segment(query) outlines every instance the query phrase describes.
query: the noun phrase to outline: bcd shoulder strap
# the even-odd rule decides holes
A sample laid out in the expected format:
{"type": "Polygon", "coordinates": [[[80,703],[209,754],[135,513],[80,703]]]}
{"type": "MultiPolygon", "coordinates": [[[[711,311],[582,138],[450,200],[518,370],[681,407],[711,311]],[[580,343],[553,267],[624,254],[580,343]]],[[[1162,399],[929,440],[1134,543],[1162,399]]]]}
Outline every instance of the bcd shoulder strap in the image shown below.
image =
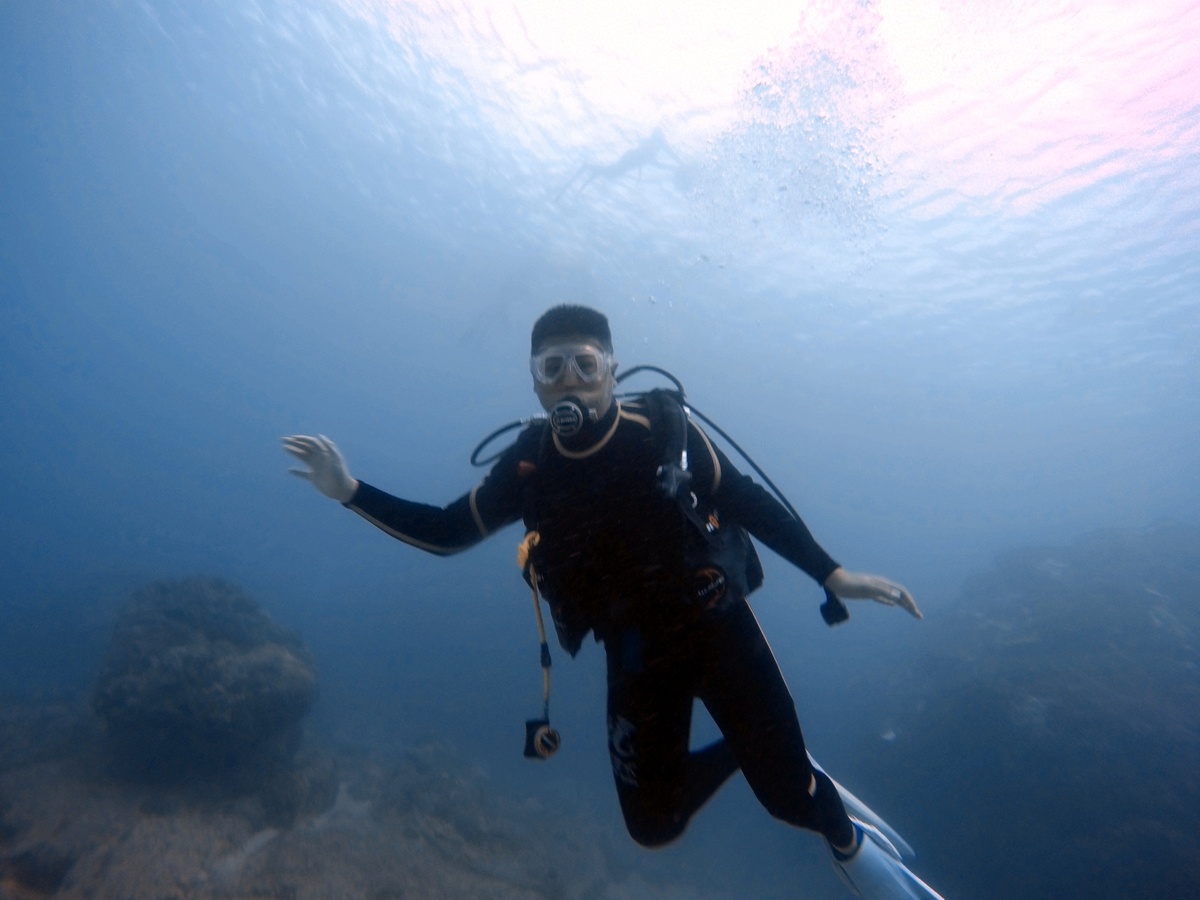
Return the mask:
{"type": "Polygon", "coordinates": [[[686,409],[674,392],[659,389],[648,392],[644,398],[653,429],[659,429],[664,452],[658,472],[659,483],[664,493],[678,504],[684,517],[700,535],[707,547],[704,561],[696,561],[705,572],[719,571],[723,578],[728,577],[744,596],[761,586],[764,576],[762,566],[750,537],[744,528],[737,523],[721,524],[717,507],[709,499],[698,497],[693,488],[693,476],[687,455],[688,429],[691,423],[686,409]]]}

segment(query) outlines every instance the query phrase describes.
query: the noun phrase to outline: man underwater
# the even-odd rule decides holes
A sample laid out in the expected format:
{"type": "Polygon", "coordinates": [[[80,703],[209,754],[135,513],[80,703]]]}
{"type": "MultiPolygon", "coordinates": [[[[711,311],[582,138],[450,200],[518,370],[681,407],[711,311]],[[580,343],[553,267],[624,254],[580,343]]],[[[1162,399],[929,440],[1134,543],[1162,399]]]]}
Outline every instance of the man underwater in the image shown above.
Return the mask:
{"type": "Polygon", "coordinates": [[[621,402],[615,398],[617,365],[608,321],[602,313],[581,305],[561,305],[544,312],[532,329],[530,363],[535,393],[549,416],[529,424],[475,488],[443,509],[397,498],[352,477],[338,448],[326,436],[288,436],[283,449],[307,466],[289,470],[397,539],[441,556],[464,550],[519,519],[535,537],[526,574],[550,605],[560,643],[574,656],[589,630],[606,649],[609,750],[619,802],[629,834],[644,847],[660,846],[680,837],[692,815],[740,768],[760,803],[776,818],[823,835],[838,873],[856,895],[868,898],[941,898],[905,867],[893,843],[870,821],[870,812],[846,793],[857,817],[848,816],[838,785],[813,763],[806,750],[793,699],[745,597],[763,578],[748,532],[840,598],[873,600],[922,617],[909,591],[885,578],[844,570],[817,543],[806,526],[752,479],[740,472],[664,391],[621,402]],[[699,698],[723,736],[703,749],[689,751],[692,703],[699,698]]]}

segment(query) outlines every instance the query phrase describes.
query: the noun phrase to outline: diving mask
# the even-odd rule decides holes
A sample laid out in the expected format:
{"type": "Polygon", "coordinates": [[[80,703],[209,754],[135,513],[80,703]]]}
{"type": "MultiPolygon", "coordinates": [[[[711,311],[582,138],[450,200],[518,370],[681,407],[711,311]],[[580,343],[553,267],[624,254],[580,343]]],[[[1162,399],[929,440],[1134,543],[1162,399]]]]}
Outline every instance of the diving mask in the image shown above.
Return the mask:
{"type": "Polygon", "coordinates": [[[531,357],[530,368],[535,379],[542,385],[554,385],[564,378],[568,370],[572,370],[580,383],[587,385],[599,383],[612,368],[612,355],[597,346],[589,344],[567,344],[548,347],[531,357]]]}

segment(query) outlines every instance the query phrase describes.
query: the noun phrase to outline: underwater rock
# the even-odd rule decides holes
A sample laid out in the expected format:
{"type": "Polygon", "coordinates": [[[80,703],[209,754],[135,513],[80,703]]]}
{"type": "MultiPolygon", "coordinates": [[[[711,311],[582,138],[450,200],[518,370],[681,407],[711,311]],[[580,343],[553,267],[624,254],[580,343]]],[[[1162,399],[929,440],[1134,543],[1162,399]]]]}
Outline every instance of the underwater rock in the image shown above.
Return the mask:
{"type": "Polygon", "coordinates": [[[327,810],[334,805],[339,789],[339,775],[336,759],[324,753],[305,751],[291,767],[270,772],[256,787],[256,796],[262,808],[262,821],[265,826],[277,828],[291,827],[298,818],[314,816],[327,810]]]}
{"type": "Polygon", "coordinates": [[[289,764],[300,742],[300,722],[316,700],[316,676],[310,656],[297,637],[272,621],[239,587],[216,578],[195,578],[154,583],[136,592],[119,615],[91,697],[91,707],[102,722],[117,767],[124,776],[143,781],[179,781],[199,775],[215,776],[231,787],[250,787],[266,773],[289,764]]]}
{"type": "Polygon", "coordinates": [[[891,805],[876,807],[921,850],[922,871],[948,896],[1125,898],[1198,896],[1200,886],[1200,529],[1163,524],[1145,531],[1106,531],[1088,535],[1067,546],[1026,548],[1003,555],[992,568],[971,578],[954,606],[930,615],[921,629],[917,662],[868,673],[853,694],[875,698],[896,738],[884,744],[872,728],[858,758],[844,763],[865,777],[843,776],[866,797],[887,797],[891,805]]]}
{"type": "Polygon", "coordinates": [[[17,853],[0,863],[0,872],[22,889],[41,895],[53,894],[60,886],[75,860],[72,856],[61,853],[57,848],[44,844],[39,844],[17,853]]]}

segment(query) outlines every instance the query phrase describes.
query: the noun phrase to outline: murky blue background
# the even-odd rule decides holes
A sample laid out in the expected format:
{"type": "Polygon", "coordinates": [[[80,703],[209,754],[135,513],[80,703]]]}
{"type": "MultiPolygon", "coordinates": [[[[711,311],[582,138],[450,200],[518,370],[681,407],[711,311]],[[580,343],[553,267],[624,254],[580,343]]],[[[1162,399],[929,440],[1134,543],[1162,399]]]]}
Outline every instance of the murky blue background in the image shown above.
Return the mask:
{"type": "MultiPolygon", "coordinates": [[[[238,581],[317,651],[324,692],[313,726],[348,742],[449,742],[510,790],[590,807],[622,837],[604,751],[602,657],[595,647],[555,668],[555,716],[566,745],[547,767],[520,760],[521,722],[541,704],[534,624],[513,557],[516,529],[448,562],[392,542],[287,475],[278,435],[323,432],[338,441],[356,475],[403,496],[443,504],[477,480],[466,455],[491,428],[536,411],[526,368],[529,324],[549,304],[580,300],[610,314],[621,364],[661,364],[682,378],[694,403],[732,433],[787,492],[824,545],[848,567],[887,574],[908,585],[931,619],[955,602],[963,578],[1009,546],[1061,541],[1099,527],[1197,521],[1200,502],[1200,116],[1196,12],[1167,4],[1117,47],[1092,32],[1013,78],[1009,119],[988,120],[988,101],[960,82],[906,93],[881,42],[879,5],[847,7],[840,31],[836,6],[812,7],[748,68],[732,112],[714,126],[695,126],[703,110],[664,109],[661,121],[614,120],[585,105],[560,122],[530,120],[423,38],[452,7],[355,9],[317,0],[206,3],[9,0],[0,7],[0,550],[6,620],[0,689],[21,695],[76,690],[91,680],[115,603],[150,579],[208,572],[238,581]],[[1156,64],[1145,90],[1112,102],[1122,117],[1088,117],[1070,88],[1107,69],[1135,71],[1156,64]]],[[[830,633],[819,620],[817,587],[772,557],[756,608],[794,690],[814,753],[842,780],[836,747],[874,729],[838,691],[839,673],[901,655],[921,625],[882,608],[856,609],[851,626],[830,633]]],[[[818,843],[770,821],[738,783],[666,854],[630,856],[649,872],[688,868],[710,882],[782,897],[802,867],[822,866],[818,843]]],[[[1067,28],[1089,5],[1055,4],[1029,25],[1019,4],[976,10],[945,6],[971,32],[1067,28]]],[[[548,52],[543,67],[569,85],[572,63],[548,52]]],[[[865,797],[905,825],[879,785],[865,797]]],[[[913,844],[952,840],[926,825],[913,844]]],[[[490,32],[482,21],[469,38],[486,47],[490,32]]],[[[824,868],[813,894],[837,888],[824,868]]]]}

